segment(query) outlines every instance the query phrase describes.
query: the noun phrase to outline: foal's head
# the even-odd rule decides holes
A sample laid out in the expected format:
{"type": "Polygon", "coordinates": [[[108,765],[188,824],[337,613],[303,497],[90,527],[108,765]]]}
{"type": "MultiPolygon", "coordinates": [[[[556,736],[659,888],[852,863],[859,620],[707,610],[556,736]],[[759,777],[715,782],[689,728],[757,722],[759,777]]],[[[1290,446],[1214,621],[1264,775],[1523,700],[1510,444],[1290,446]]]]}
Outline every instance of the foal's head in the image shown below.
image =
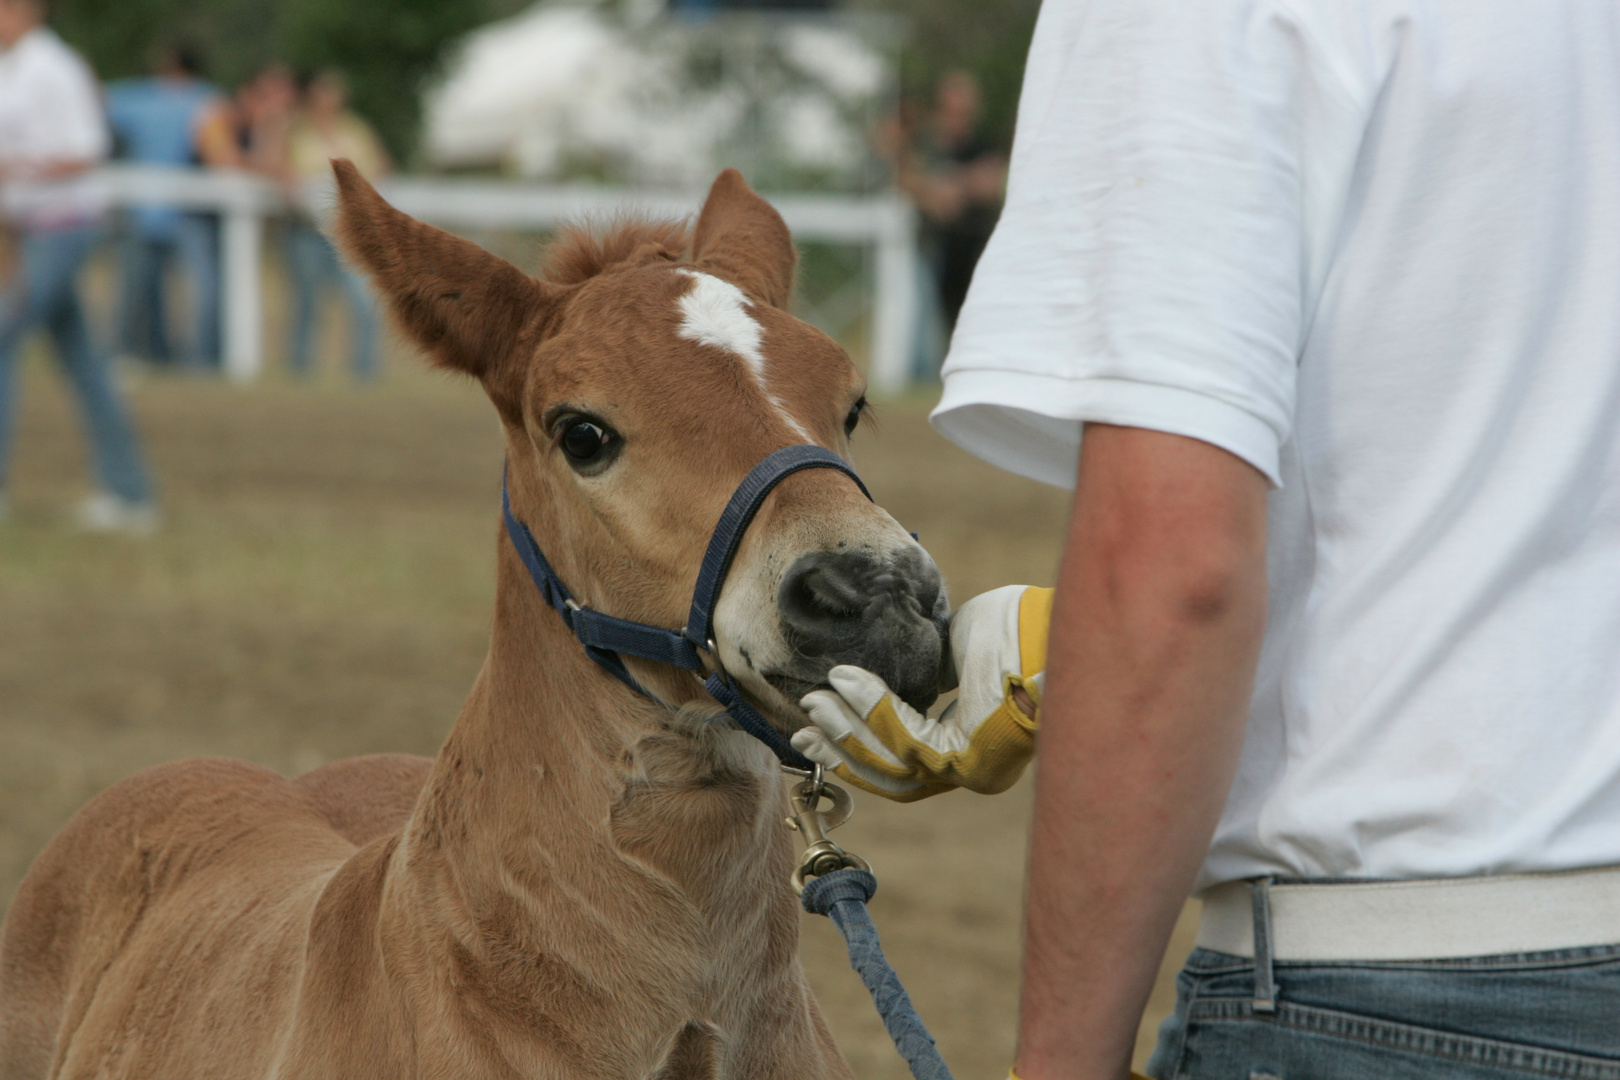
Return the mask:
{"type": "MultiPolygon", "coordinates": [[[[679,226],[628,225],[603,238],[571,233],[554,248],[546,276],[536,280],[479,247],[393,211],[345,162],[339,162],[340,235],[353,258],[369,271],[407,332],[443,365],[479,379],[504,421],[511,502],[577,600],[604,613],[674,629],[683,626],[702,555],[721,511],[739,481],[772,450],[811,442],[844,454],[864,411],[863,379],[838,344],[786,312],[797,257],[782,218],[729,169],[716,180],[690,238],[679,226]]],[[[854,663],[880,673],[906,701],[923,708],[936,697],[947,604],[935,565],[904,529],[835,470],[811,469],[792,475],[773,491],[742,542],[716,610],[716,643],[721,662],[761,709],[788,728],[804,723],[796,704],[836,663],[854,663]]],[[[668,685],[668,675],[636,663],[637,677],[668,685]]]]}

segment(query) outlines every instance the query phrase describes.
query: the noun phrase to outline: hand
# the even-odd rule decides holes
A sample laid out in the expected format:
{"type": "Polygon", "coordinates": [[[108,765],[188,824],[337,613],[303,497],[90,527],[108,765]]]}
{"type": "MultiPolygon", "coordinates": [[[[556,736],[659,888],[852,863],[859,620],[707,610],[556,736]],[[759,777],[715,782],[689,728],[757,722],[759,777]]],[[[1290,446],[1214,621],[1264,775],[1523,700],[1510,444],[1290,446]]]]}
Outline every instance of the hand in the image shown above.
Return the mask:
{"type": "Polygon", "coordinates": [[[855,786],[904,803],[962,786],[987,795],[1004,791],[1018,779],[1033,754],[1053,593],[1050,589],[1010,585],[968,600],[951,618],[950,639],[960,683],[958,697],[937,720],[925,716],[896,698],[881,678],[856,666],[835,666],[827,677],[833,689],[813,691],[800,701],[813,723],[792,735],[793,747],[855,786]]]}

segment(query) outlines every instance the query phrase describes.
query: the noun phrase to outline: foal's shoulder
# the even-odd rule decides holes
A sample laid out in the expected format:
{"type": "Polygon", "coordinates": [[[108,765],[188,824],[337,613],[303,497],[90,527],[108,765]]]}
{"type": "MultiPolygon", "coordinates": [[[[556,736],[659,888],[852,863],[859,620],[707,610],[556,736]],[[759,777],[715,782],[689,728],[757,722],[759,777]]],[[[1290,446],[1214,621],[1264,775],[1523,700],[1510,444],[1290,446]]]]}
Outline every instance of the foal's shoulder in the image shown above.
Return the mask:
{"type": "MultiPolygon", "coordinates": [[[[41,1017],[58,1016],[71,982],[62,973],[71,969],[102,971],[126,945],[137,924],[150,920],[167,900],[195,884],[229,883],[219,891],[253,897],[273,886],[312,875],[347,858],[355,849],[325,822],[288,780],[271,770],[232,759],[204,758],[178,761],[139,772],[110,787],[86,804],[48,844],[25,875],[0,931],[0,1030],[20,1000],[41,1017]]],[[[200,929],[195,917],[190,922],[193,934],[200,929]]]]}

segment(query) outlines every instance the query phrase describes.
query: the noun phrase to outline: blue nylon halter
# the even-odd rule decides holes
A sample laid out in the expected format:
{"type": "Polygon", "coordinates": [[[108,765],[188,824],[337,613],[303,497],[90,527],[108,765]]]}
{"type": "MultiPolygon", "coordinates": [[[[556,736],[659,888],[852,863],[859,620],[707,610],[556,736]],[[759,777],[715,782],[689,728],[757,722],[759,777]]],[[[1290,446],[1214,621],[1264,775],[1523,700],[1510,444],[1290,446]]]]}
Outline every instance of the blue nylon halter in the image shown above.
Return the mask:
{"type": "MultiPolygon", "coordinates": [[[[560,615],[593,660],[640,695],[654,697],[633,678],[622,659],[626,655],[699,672],[703,666],[699,650],[713,652],[714,613],[731,564],[744,535],[769,493],[790,475],[811,468],[831,468],[850,477],[870,501],[870,492],[848,463],[833,452],[812,443],[778,449],[757,464],[737,487],[718,521],[701,564],[685,629],[676,631],[603,614],[578,604],[545,558],[528,528],[513,515],[503,473],[502,505],[507,534],[542,596],[560,615]]],[[[770,747],[783,764],[802,770],[812,769],[812,763],[791,746],[787,738],[754,709],[720,670],[717,656],[713,656],[714,671],[705,681],[705,688],[743,730],[770,747]]]]}

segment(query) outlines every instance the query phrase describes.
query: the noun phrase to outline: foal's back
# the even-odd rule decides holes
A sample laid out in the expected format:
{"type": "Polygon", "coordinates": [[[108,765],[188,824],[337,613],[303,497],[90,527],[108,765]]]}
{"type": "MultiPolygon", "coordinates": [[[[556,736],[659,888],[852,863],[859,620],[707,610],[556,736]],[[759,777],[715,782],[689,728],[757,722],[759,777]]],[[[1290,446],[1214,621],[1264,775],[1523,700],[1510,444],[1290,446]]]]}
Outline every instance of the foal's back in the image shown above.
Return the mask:
{"type": "Polygon", "coordinates": [[[226,759],[194,759],[147,770],[114,786],[86,805],[35,861],[9,910],[0,949],[0,1080],[33,1080],[51,1075],[157,1076],[185,1061],[189,1073],[231,1076],[235,1062],[267,1061],[276,1048],[259,1044],[280,1026],[263,1021],[292,1007],[302,967],[303,934],[297,933],[333,872],[368,843],[382,848],[402,826],[432,763],[405,755],[381,755],[336,763],[292,781],[261,767],[226,759]],[[53,1047],[71,1048],[53,1073],[53,1047]]]}

